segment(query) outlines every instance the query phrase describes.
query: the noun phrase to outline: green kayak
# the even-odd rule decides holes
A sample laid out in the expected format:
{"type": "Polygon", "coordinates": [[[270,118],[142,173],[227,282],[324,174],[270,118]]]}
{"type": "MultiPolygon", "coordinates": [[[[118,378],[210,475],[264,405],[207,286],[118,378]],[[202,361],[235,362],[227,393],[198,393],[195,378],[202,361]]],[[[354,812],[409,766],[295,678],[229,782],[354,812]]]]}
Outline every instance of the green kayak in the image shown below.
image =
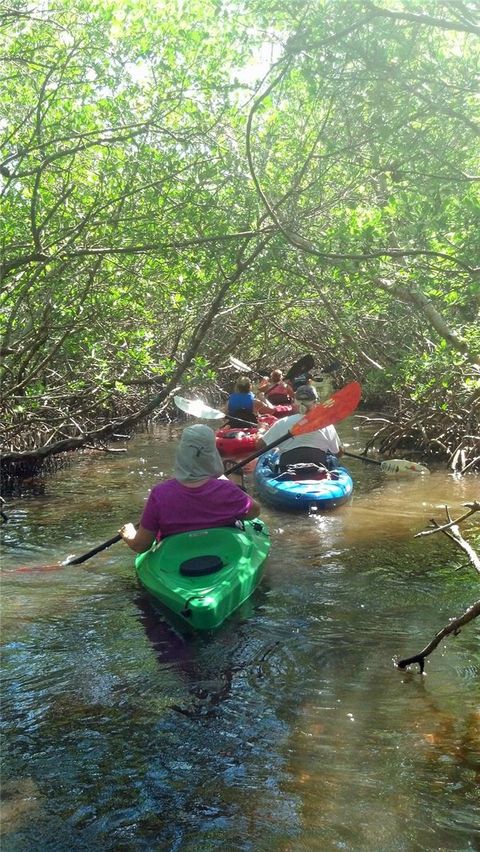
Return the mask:
{"type": "Polygon", "coordinates": [[[155,598],[190,625],[199,630],[215,629],[250,596],[261,579],[265,560],[270,548],[269,530],[260,519],[245,521],[239,527],[222,527],[193,531],[170,536],[136,558],[135,565],[139,582],[155,598]]]}

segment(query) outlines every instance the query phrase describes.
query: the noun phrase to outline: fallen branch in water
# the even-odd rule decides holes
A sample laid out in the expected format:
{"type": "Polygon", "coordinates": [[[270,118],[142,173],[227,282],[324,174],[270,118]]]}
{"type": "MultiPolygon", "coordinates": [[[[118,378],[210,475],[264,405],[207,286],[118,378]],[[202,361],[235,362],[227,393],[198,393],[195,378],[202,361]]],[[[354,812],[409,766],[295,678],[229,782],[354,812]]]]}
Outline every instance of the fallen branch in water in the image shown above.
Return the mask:
{"type": "MultiPolygon", "coordinates": [[[[480,510],[480,501],[472,501],[474,502],[463,504],[470,510],[455,520],[449,519],[448,523],[443,525],[439,525],[433,520],[434,528],[417,533],[414,537],[420,537],[430,535],[440,531],[443,531],[457,525],[461,522],[469,517],[476,512],[480,510]]],[[[448,507],[446,509],[447,518],[449,516],[448,507]]]]}
{"type": "MultiPolygon", "coordinates": [[[[480,615],[480,600],[473,604],[459,617],[451,619],[448,625],[441,629],[421,652],[410,657],[399,660],[395,665],[400,669],[404,669],[411,664],[418,663],[421,672],[423,675],[425,664],[425,659],[438,645],[444,637],[450,634],[458,635],[460,628],[480,615]]],[[[480,510],[480,501],[475,501],[471,503],[463,504],[470,510],[455,520],[451,519],[448,508],[446,506],[447,524],[441,525],[432,519],[433,529],[418,533],[416,537],[437,532],[442,532],[465,552],[476,571],[480,574],[480,558],[474,549],[461,535],[458,524],[476,512],[480,510]]]]}
{"type": "Polygon", "coordinates": [[[399,669],[405,669],[409,664],[418,663],[421,673],[424,672],[425,657],[427,656],[436,648],[443,638],[451,633],[457,636],[462,626],[480,615],[480,599],[470,607],[460,616],[451,620],[449,624],[442,629],[421,652],[411,657],[400,660],[396,664],[399,669]]]}

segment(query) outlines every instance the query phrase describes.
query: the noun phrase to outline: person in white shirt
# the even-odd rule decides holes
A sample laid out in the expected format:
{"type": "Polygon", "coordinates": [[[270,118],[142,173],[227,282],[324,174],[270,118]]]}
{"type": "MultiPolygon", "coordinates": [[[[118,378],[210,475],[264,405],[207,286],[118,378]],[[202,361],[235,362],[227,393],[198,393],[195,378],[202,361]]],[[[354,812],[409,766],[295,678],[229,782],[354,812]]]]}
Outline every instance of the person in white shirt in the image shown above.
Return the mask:
{"type": "MultiPolygon", "coordinates": [[[[280,471],[285,471],[289,465],[300,463],[311,463],[325,466],[330,470],[338,466],[338,458],[342,453],[341,443],[335,426],[331,425],[287,440],[279,447],[280,455],[279,463],[280,471]]],[[[295,391],[295,398],[300,408],[300,413],[280,419],[256,441],[258,449],[262,449],[279,439],[312,408],[318,403],[318,397],[315,388],[310,385],[302,385],[295,391]]]]}

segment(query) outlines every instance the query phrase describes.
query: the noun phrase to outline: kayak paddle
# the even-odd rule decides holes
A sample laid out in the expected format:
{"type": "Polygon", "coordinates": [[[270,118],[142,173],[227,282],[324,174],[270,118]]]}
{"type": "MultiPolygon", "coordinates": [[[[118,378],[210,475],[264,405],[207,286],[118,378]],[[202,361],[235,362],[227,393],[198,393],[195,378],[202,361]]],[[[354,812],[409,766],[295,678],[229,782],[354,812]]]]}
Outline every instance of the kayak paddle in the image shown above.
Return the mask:
{"type": "Polygon", "coordinates": [[[96,554],[108,548],[115,543],[121,540],[122,536],[119,534],[116,535],[82,555],[78,557],[68,557],[63,561],[55,564],[36,566],[24,566],[14,569],[16,573],[23,573],[33,571],[40,571],[44,572],[58,570],[68,566],[81,564],[96,554]]]}
{"type": "Polygon", "coordinates": [[[391,473],[408,473],[429,474],[430,472],[428,468],[421,464],[404,459],[391,459],[383,461],[372,459],[364,455],[356,454],[343,450],[343,455],[360,460],[367,463],[379,465],[384,472],[391,473]]]}
{"type": "Polygon", "coordinates": [[[232,356],[229,356],[229,360],[232,366],[240,371],[247,373],[252,372],[252,368],[247,365],[238,359],[232,356]]]}
{"type": "MultiPolygon", "coordinates": [[[[200,419],[220,420],[226,417],[225,413],[207,405],[200,399],[191,400],[175,395],[174,401],[178,408],[184,412],[200,419]]],[[[81,564],[93,556],[121,540],[122,536],[118,534],[82,555],[75,558],[69,557],[62,562],[53,565],[37,566],[26,566],[16,569],[17,572],[27,572],[31,570],[49,571],[50,570],[58,570],[63,567],[81,564]]],[[[251,422],[243,421],[249,426],[253,425],[251,422]]]]}
{"type": "Polygon", "coordinates": [[[359,383],[352,382],[342,388],[322,403],[312,408],[279,439],[250,455],[229,469],[229,473],[233,473],[254,459],[276,447],[288,439],[320,429],[338,422],[351,414],[357,407],[361,397],[361,387],[359,383]]]}
{"type": "MultiPolygon", "coordinates": [[[[226,413],[206,405],[201,399],[191,400],[179,396],[175,396],[174,401],[178,408],[186,413],[201,419],[211,419],[215,420],[229,417],[226,413]]],[[[235,420],[250,428],[258,426],[259,424],[236,417],[235,420]]]]}
{"type": "Polygon", "coordinates": [[[207,405],[200,399],[191,400],[175,395],[174,397],[174,401],[178,408],[188,414],[201,419],[222,419],[226,417],[225,413],[219,410],[213,408],[207,405]]]}
{"type": "Polygon", "coordinates": [[[14,570],[17,572],[27,572],[33,570],[45,571],[56,570],[69,566],[81,564],[100,552],[108,548],[122,539],[121,535],[118,532],[117,534],[101,544],[93,548],[87,552],[77,557],[68,557],[63,561],[54,565],[34,566],[24,566],[14,570]]]}
{"type": "Polygon", "coordinates": [[[67,566],[80,564],[87,560],[96,554],[108,548],[115,543],[122,539],[122,535],[118,534],[82,555],[73,559],[69,557],[60,564],[64,567],[67,566]]]}
{"type": "Polygon", "coordinates": [[[307,374],[314,368],[315,364],[314,357],[310,354],[306,354],[293,364],[283,378],[288,381],[292,381],[302,375],[307,374]]]}
{"type": "MultiPolygon", "coordinates": [[[[357,454],[344,450],[343,455],[363,461],[372,464],[380,466],[383,472],[396,474],[405,472],[407,473],[430,474],[429,469],[423,465],[406,459],[392,459],[381,461],[373,459],[363,455],[357,454]]],[[[201,419],[220,419],[226,417],[226,413],[206,405],[201,399],[191,400],[175,395],[174,400],[178,408],[186,413],[201,419]]],[[[251,427],[253,424],[249,421],[242,421],[246,425],[251,427]]]]}
{"type": "Polygon", "coordinates": [[[229,360],[231,365],[237,370],[241,372],[246,374],[251,373],[262,378],[263,378],[262,374],[247,365],[238,359],[232,356],[229,356],[229,360]]]}

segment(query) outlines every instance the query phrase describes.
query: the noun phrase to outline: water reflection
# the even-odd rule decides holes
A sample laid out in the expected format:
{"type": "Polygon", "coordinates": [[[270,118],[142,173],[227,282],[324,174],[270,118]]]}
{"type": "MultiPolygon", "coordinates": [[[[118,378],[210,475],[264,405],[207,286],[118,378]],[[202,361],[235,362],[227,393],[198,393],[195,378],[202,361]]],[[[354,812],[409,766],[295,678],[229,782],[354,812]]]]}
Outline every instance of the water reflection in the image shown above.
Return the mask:
{"type": "MultiPolygon", "coordinates": [[[[463,503],[478,497],[478,479],[458,480],[439,470],[426,479],[395,480],[360,462],[349,464],[357,485],[351,503],[328,515],[296,516],[264,510],[274,539],[263,582],[255,594],[215,635],[183,635],[138,591],[130,552],[120,543],[81,566],[59,567],[68,552],[79,554],[112,536],[123,521],[137,520],[152,481],[172,470],[175,430],[140,436],[128,445],[128,454],[112,457],[85,456],[49,480],[44,495],[9,502],[2,561],[4,849],[281,849],[475,849],[478,842],[479,656],[474,623],[436,650],[427,664],[428,678],[393,669],[392,657],[412,654],[477,595],[477,579],[445,537],[412,538],[448,505],[460,515],[463,503]],[[43,572],[34,566],[50,563],[57,569],[43,572]]],[[[344,423],[342,437],[357,452],[358,433],[344,423]]]]}

